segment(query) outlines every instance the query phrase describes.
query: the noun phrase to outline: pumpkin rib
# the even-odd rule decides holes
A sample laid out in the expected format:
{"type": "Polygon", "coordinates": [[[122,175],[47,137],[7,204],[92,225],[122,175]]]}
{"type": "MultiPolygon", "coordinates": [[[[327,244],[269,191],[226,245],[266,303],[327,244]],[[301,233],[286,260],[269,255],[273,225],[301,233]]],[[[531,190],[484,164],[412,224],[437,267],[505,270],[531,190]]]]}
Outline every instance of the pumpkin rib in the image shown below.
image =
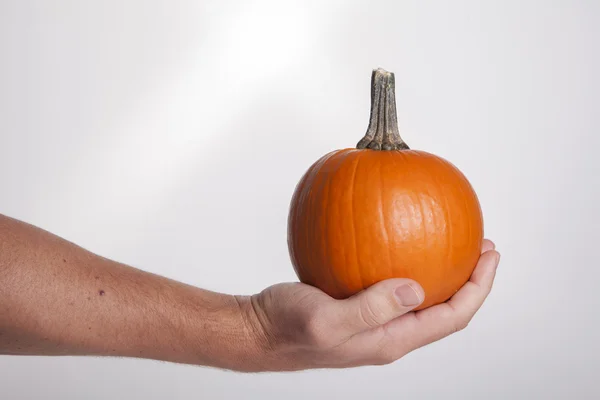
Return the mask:
{"type": "MultiPolygon", "coordinates": [[[[442,196],[444,198],[445,206],[445,213],[448,214],[447,219],[448,228],[447,231],[447,237],[448,243],[453,243],[454,227],[452,215],[451,216],[448,212],[449,207],[448,206],[447,189],[444,185],[442,196]]],[[[454,247],[451,245],[446,246],[448,250],[448,254],[447,259],[454,259],[454,247]]],[[[435,162],[442,167],[446,167],[445,163],[440,159],[436,157],[431,157],[435,162]]]]}
{"type": "MultiPolygon", "coordinates": [[[[422,225],[423,241],[425,250],[430,248],[430,237],[428,231],[429,220],[426,215],[424,210],[423,203],[423,199],[421,193],[417,194],[413,194],[417,197],[417,201],[420,212],[420,217],[422,225]]],[[[430,260],[428,256],[428,252],[424,252],[424,262],[427,266],[429,264],[430,260]]]]}
{"type": "MultiPolygon", "coordinates": [[[[438,201],[439,197],[434,195],[431,183],[426,188],[426,194],[428,202],[428,209],[429,213],[427,215],[431,217],[430,225],[433,227],[427,232],[430,232],[429,239],[433,238],[434,243],[429,243],[427,247],[428,249],[433,248],[440,248],[440,237],[437,233],[439,230],[439,226],[440,222],[438,216],[438,209],[441,208],[438,201]]],[[[434,171],[430,175],[436,187],[435,195],[439,193],[439,189],[437,189],[437,176],[440,171],[434,171]]],[[[433,264],[439,262],[439,254],[435,254],[435,259],[429,259],[429,263],[433,264]]],[[[445,279],[446,273],[442,272],[440,278],[441,280],[445,279]]],[[[444,219],[445,224],[445,216],[444,219]]]]}
{"type": "MultiPolygon", "coordinates": [[[[323,190],[323,186],[329,186],[329,179],[323,170],[327,165],[328,163],[337,158],[341,155],[344,156],[348,153],[346,151],[342,150],[343,151],[337,152],[323,162],[320,167],[316,174],[320,176],[324,175],[321,177],[320,186],[318,186],[319,193],[323,190]]],[[[339,290],[336,280],[330,267],[327,265],[322,268],[329,272],[329,281],[331,285],[335,287],[336,290],[339,290]]],[[[318,223],[314,217],[311,221],[312,221],[313,226],[308,232],[309,235],[314,234],[314,224],[318,223]]],[[[313,256],[317,253],[317,249],[310,249],[310,246],[307,246],[308,250],[313,256]]],[[[327,236],[321,233],[322,241],[327,241],[327,236]]],[[[324,251],[326,251],[327,246],[323,246],[324,251]]],[[[316,197],[316,193],[312,196],[316,197]]],[[[313,208],[311,205],[311,211],[313,208]]],[[[328,224],[326,222],[325,226],[328,224]]],[[[318,255],[322,257],[323,259],[322,255],[318,255]]]]}
{"type": "MultiPolygon", "coordinates": [[[[429,195],[432,200],[431,208],[433,206],[432,217],[433,215],[432,222],[436,233],[435,236],[436,242],[433,246],[437,249],[444,249],[443,254],[436,252],[436,256],[434,260],[430,260],[431,263],[439,263],[443,260],[453,260],[449,256],[448,248],[451,248],[451,242],[448,241],[448,231],[452,229],[448,222],[448,215],[447,211],[448,203],[444,191],[440,190],[439,179],[436,174],[432,174],[435,188],[433,192],[431,186],[428,187],[429,195]],[[439,234],[440,230],[446,231],[443,235],[439,234]],[[444,199],[442,204],[440,198],[444,199]],[[441,209],[441,216],[439,212],[441,209]]],[[[444,282],[448,281],[450,273],[448,269],[440,269],[439,279],[444,282]]]]}
{"type": "MultiPolygon", "coordinates": [[[[457,185],[457,186],[462,198],[462,204],[467,214],[468,214],[469,206],[468,201],[470,196],[466,196],[466,195],[463,189],[462,185],[457,185]]],[[[472,221],[468,221],[468,241],[469,243],[472,239],[472,221]]],[[[457,171],[458,171],[458,169],[452,165],[450,166],[457,171]]],[[[440,162],[442,162],[441,159],[440,162]]]]}
{"type": "MultiPolygon", "coordinates": [[[[398,154],[397,155],[399,156],[392,156],[391,158],[392,162],[394,165],[395,169],[399,170],[400,172],[402,169],[402,165],[405,161],[406,160],[404,152],[406,151],[410,151],[411,150],[406,150],[404,151],[399,151],[396,153],[392,153],[392,155],[398,154]]],[[[404,193],[403,193],[402,197],[402,201],[403,205],[406,205],[406,197],[404,193]]],[[[402,260],[402,263],[404,267],[405,265],[406,261],[402,260]]]]}
{"type": "MultiPolygon", "coordinates": [[[[336,161],[335,167],[331,166],[332,171],[335,173],[338,169],[354,150],[346,150],[337,154],[333,159],[329,160],[332,164],[336,161]]],[[[341,293],[345,291],[340,287],[339,280],[334,274],[330,264],[332,262],[328,262],[323,268],[329,274],[331,285],[335,288],[336,293],[341,293]]],[[[329,240],[328,227],[329,226],[328,213],[329,205],[332,201],[328,198],[324,201],[325,207],[325,221],[324,228],[325,232],[324,238],[326,242],[330,241],[329,240]]],[[[327,255],[327,248],[329,243],[326,243],[323,250],[327,255]]],[[[327,185],[330,191],[331,182],[330,178],[327,181],[327,185]]],[[[324,256],[325,262],[330,261],[327,256],[324,256]]]]}
{"type": "Polygon", "coordinates": [[[354,197],[354,193],[356,175],[360,158],[362,153],[359,153],[355,158],[353,171],[350,179],[351,185],[348,190],[350,194],[350,212],[351,216],[350,220],[351,224],[351,230],[353,241],[353,249],[355,261],[355,265],[356,275],[360,283],[361,287],[364,287],[364,280],[360,268],[360,263],[357,244],[355,225],[356,226],[355,220],[354,197]]]}
{"type": "MultiPolygon", "coordinates": [[[[299,192],[300,198],[299,200],[305,209],[310,207],[310,191],[307,191],[307,183],[311,183],[316,180],[316,176],[324,164],[331,158],[336,155],[337,151],[332,151],[324,156],[316,163],[312,166],[306,174],[306,179],[302,187],[299,192]]],[[[309,279],[313,281],[315,286],[317,286],[317,274],[313,274],[309,268],[300,267],[305,275],[309,275],[309,279]]],[[[305,235],[305,248],[310,248],[310,231],[308,226],[303,226],[305,235]]],[[[296,264],[301,264],[300,260],[296,259],[296,264]]],[[[307,265],[310,265],[310,258],[307,260],[307,265]]],[[[300,221],[305,225],[306,221],[302,220],[300,221]]],[[[296,219],[301,219],[297,215],[296,219]]],[[[298,224],[299,220],[295,223],[298,224]]]]}
{"type": "MultiPolygon", "coordinates": [[[[327,164],[331,159],[336,157],[337,154],[329,158],[321,165],[319,169],[316,173],[320,178],[319,183],[314,185],[316,188],[313,196],[317,199],[321,198],[321,194],[325,191],[323,195],[326,199],[328,195],[328,190],[325,189],[328,187],[328,177],[323,171],[327,164]]],[[[315,215],[311,220],[311,227],[309,230],[309,235],[316,235],[315,225],[320,227],[321,223],[316,212],[315,215]]],[[[318,254],[318,249],[309,252],[315,257],[315,255],[319,258],[323,257],[323,254],[318,254]]],[[[324,232],[320,232],[320,242],[322,243],[327,240],[324,232]]],[[[321,246],[321,250],[326,251],[326,246],[321,246]]],[[[314,207],[314,202],[311,208],[312,210],[314,207]]]]}
{"type": "MultiPolygon", "coordinates": [[[[441,159],[436,157],[431,157],[434,162],[440,167],[441,171],[447,172],[448,168],[447,164],[441,159]]],[[[454,249],[451,245],[446,247],[450,250],[448,250],[448,260],[454,260],[454,249]]],[[[453,270],[446,270],[444,276],[444,280],[446,281],[452,278],[453,270]]],[[[453,296],[458,290],[458,288],[453,288],[454,292],[447,295],[442,299],[443,303],[453,296]]],[[[461,184],[458,184],[459,190],[464,203],[465,198],[464,193],[461,188],[461,184]]],[[[450,233],[450,237],[452,237],[454,229],[454,224],[451,224],[448,230],[450,233]]],[[[444,198],[447,203],[447,197],[444,192],[444,198]]],[[[450,218],[450,222],[452,222],[452,217],[448,217],[450,218]]],[[[446,191],[446,188],[443,189],[446,191]]]]}
{"type": "MultiPolygon", "coordinates": [[[[449,207],[448,203],[447,190],[445,186],[440,184],[438,178],[436,174],[433,174],[434,178],[438,192],[438,198],[443,198],[444,202],[444,206],[443,208],[446,227],[446,242],[445,246],[446,252],[446,259],[453,260],[453,246],[451,245],[453,242],[453,228],[452,217],[448,211],[449,207]]],[[[438,158],[432,158],[438,165],[443,166],[443,164],[438,158]]]]}
{"type": "MultiPolygon", "coordinates": [[[[380,185],[379,198],[380,202],[379,213],[381,224],[383,228],[383,232],[385,233],[385,240],[386,244],[390,244],[390,236],[386,220],[383,214],[384,212],[384,197],[385,187],[384,183],[385,181],[382,170],[382,163],[380,162],[378,163],[379,169],[380,185]]],[[[389,245],[386,245],[388,257],[388,265],[389,277],[393,276],[393,258],[391,254],[391,249],[389,245]]]]}
{"type": "MultiPolygon", "coordinates": [[[[419,239],[425,246],[427,241],[426,234],[425,221],[423,209],[420,199],[415,191],[410,191],[408,195],[412,209],[417,209],[418,207],[419,221],[422,227],[419,237],[419,239]]],[[[415,219],[411,217],[410,221],[411,227],[411,231],[414,232],[419,227],[415,227],[415,219]]],[[[405,163],[409,159],[408,154],[401,154],[405,163]]]]}
{"type": "MultiPolygon", "coordinates": [[[[301,216],[301,212],[305,212],[305,211],[309,204],[310,199],[307,192],[306,187],[314,181],[314,171],[316,165],[308,175],[306,182],[300,194],[299,200],[301,205],[299,214],[296,218],[296,225],[300,225],[304,237],[300,247],[303,248],[308,247],[310,240],[308,236],[308,228],[305,221],[301,216]]],[[[302,266],[303,260],[297,258],[296,262],[299,266],[303,274],[308,275],[315,286],[319,285],[317,274],[313,274],[310,268],[306,268],[302,266]]],[[[301,258],[305,260],[308,256],[307,253],[301,252],[301,258]]],[[[310,259],[306,260],[306,265],[310,265],[310,259]]]]}
{"type": "MultiPolygon", "coordinates": [[[[469,205],[468,202],[468,197],[466,196],[462,187],[462,185],[457,185],[462,197],[462,204],[467,214],[468,214],[469,205]]],[[[472,239],[472,225],[471,221],[468,221],[468,240],[466,241],[470,242],[472,239]]]]}
{"type": "MultiPolygon", "coordinates": [[[[467,215],[469,214],[469,210],[471,207],[471,198],[476,195],[474,191],[467,195],[464,190],[463,185],[457,185],[459,191],[462,199],[462,205],[467,215]]],[[[465,183],[470,186],[466,178],[458,168],[453,164],[448,161],[444,160],[438,158],[436,161],[441,164],[445,166],[445,168],[452,170],[459,175],[461,179],[461,183],[465,183]]],[[[468,238],[467,242],[471,242],[473,239],[473,220],[470,218],[467,224],[468,228],[468,238]]],[[[478,246],[480,251],[481,244],[478,246]]],[[[483,226],[481,231],[483,232],[483,226]]]]}
{"type": "MultiPolygon", "coordinates": [[[[325,160],[333,155],[325,156],[317,165],[315,165],[311,172],[307,183],[309,183],[308,187],[312,186],[314,183],[318,174],[317,173],[325,162],[325,160]]],[[[313,200],[311,195],[311,191],[306,189],[306,186],[302,193],[303,198],[302,205],[305,210],[311,208],[311,203],[313,200]]],[[[301,219],[302,227],[305,235],[304,242],[304,248],[309,248],[310,238],[310,227],[306,220],[301,219]]],[[[318,286],[321,285],[319,274],[312,274],[312,278],[314,282],[314,285],[318,286]]],[[[307,258],[307,265],[311,265],[311,252],[305,252],[303,258],[307,258]]],[[[310,269],[306,269],[306,271],[310,271],[310,269]]]]}

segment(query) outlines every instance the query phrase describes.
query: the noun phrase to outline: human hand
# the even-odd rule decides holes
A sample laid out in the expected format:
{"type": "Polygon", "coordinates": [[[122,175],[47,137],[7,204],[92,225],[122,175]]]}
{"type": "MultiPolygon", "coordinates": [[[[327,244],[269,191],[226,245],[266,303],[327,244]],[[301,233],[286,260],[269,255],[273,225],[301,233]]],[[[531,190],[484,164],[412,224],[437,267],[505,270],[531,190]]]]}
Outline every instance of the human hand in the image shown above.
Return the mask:
{"type": "Polygon", "coordinates": [[[417,282],[407,279],[391,279],[380,282],[348,299],[337,301],[315,287],[299,283],[287,283],[275,285],[242,302],[247,324],[255,334],[259,355],[255,361],[261,365],[261,370],[284,371],[318,368],[337,368],[389,364],[418,348],[436,341],[465,328],[483,303],[491,289],[499,260],[499,255],[491,241],[485,240],[482,247],[482,254],[469,281],[447,302],[417,312],[411,311],[422,303],[424,298],[423,290],[417,282]]]}

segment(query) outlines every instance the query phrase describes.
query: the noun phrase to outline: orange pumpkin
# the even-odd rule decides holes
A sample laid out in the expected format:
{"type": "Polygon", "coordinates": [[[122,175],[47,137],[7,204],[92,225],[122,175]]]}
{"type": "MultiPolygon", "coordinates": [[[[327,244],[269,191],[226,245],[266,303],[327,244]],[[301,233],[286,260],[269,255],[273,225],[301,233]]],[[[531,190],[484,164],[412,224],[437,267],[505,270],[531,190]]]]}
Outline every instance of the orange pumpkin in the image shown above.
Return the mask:
{"type": "Polygon", "coordinates": [[[394,74],[378,68],[373,71],[371,89],[371,115],[367,133],[354,149],[337,150],[326,155],[311,166],[299,182],[292,198],[288,221],[288,246],[293,266],[301,282],[315,286],[337,299],[346,298],[381,280],[400,277],[413,279],[420,283],[425,292],[425,300],[418,310],[446,301],[468,280],[479,258],[483,237],[483,224],[481,208],[475,192],[465,176],[451,163],[435,155],[422,151],[410,150],[399,134],[396,114],[394,74]]]}

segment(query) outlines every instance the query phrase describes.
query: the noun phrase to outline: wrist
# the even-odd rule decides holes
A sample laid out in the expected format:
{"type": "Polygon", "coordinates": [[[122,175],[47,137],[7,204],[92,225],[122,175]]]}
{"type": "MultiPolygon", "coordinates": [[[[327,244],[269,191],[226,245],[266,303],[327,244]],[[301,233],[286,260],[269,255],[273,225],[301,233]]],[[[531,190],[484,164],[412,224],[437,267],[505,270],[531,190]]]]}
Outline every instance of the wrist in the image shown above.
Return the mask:
{"type": "Polygon", "coordinates": [[[250,366],[253,372],[257,372],[270,370],[269,366],[274,356],[275,340],[269,326],[269,322],[257,303],[258,301],[257,296],[234,296],[239,308],[242,325],[244,328],[244,336],[247,342],[246,347],[249,351],[252,362],[250,366]]]}
{"type": "Polygon", "coordinates": [[[192,355],[195,359],[190,363],[223,369],[244,372],[257,372],[261,370],[257,363],[260,355],[259,344],[246,316],[246,299],[230,295],[215,293],[210,293],[201,297],[200,304],[195,304],[193,313],[187,317],[191,321],[188,339],[187,353],[192,355]],[[211,302],[206,301],[212,296],[211,302]]]}
{"type": "Polygon", "coordinates": [[[126,356],[139,356],[172,362],[199,365],[244,372],[261,372],[261,342],[251,319],[250,302],[249,298],[228,295],[199,289],[187,286],[180,286],[170,295],[165,296],[170,301],[163,301],[163,305],[152,324],[144,323],[144,329],[153,331],[153,335],[140,334],[150,339],[142,349],[138,340],[134,338],[131,341],[137,345],[127,347],[126,356]]]}

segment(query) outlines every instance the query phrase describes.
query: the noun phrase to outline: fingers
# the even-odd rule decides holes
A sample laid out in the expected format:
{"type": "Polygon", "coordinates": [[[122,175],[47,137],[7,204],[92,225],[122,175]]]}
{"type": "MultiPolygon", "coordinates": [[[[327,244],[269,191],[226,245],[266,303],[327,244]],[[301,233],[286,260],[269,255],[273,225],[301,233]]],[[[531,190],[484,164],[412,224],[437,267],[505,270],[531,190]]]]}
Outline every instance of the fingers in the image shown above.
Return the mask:
{"type": "Polygon", "coordinates": [[[405,314],[420,305],[424,299],[424,292],[420,285],[414,281],[407,279],[389,279],[375,284],[367,289],[348,299],[337,301],[331,304],[331,308],[327,314],[333,327],[348,337],[364,331],[379,327],[405,314]]]}
{"type": "Polygon", "coordinates": [[[484,253],[488,251],[493,250],[495,249],[495,245],[491,240],[485,239],[484,239],[482,244],[482,248],[481,253],[484,253]]]}
{"type": "Polygon", "coordinates": [[[408,339],[407,343],[410,351],[443,338],[451,334],[466,328],[474,315],[482,305],[491,290],[499,259],[499,254],[494,250],[489,250],[482,255],[469,281],[447,302],[415,313],[412,320],[398,321],[398,337],[403,336],[408,339]]]}
{"type": "MultiPolygon", "coordinates": [[[[414,281],[406,279],[390,279],[378,283],[349,299],[334,303],[330,311],[332,322],[341,328],[349,336],[379,327],[411,311],[424,301],[424,292],[420,285],[414,281]]],[[[492,251],[495,247],[492,241],[485,239],[482,243],[482,252],[492,251]]]]}
{"type": "Polygon", "coordinates": [[[387,324],[381,329],[359,335],[355,340],[355,345],[363,348],[371,357],[375,354],[375,362],[380,361],[387,363],[399,358],[413,350],[441,339],[465,328],[487,297],[491,290],[499,259],[499,254],[494,250],[487,250],[481,257],[469,281],[447,302],[419,311],[404,315],[387,324]]]}

